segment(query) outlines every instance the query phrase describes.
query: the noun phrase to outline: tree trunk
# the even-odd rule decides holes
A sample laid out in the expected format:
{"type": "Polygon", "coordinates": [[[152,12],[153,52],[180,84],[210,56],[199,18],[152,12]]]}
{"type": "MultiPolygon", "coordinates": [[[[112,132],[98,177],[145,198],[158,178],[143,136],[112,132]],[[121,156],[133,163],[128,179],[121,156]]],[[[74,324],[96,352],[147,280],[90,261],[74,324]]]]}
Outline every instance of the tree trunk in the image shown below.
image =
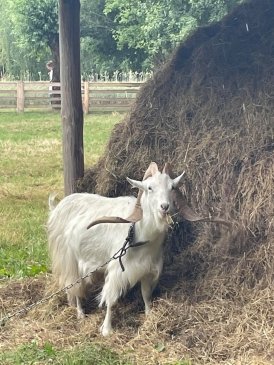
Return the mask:
{"type": "Polygon", "coordinates": [[[59,22],[60,56],[61,95],[61,113],[63,132],[63,155],[64,177],[64,186],[65,196],[74,192],[77,179],[83,177],[84,171],[83,134],[83,115],[81,93],[80,55],[80,0],[59,0],[59,22]]]}
{"type": "Polygon", "coordinates": [[[54,65],[53,71],[53,75],[52,82],[60,82],[60,53],[59,40],[55,40],[51,45],[50,49],[51,49],[53,65],[54,65]]]}

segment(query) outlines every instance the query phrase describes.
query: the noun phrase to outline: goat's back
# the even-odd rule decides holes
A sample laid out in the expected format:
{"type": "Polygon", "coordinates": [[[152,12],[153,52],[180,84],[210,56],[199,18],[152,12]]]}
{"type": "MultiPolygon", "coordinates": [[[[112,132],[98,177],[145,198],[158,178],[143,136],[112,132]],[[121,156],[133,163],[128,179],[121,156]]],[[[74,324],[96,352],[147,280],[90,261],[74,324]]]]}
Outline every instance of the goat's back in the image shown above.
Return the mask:
{"type": "Polygon", "coordinates": [[[95,216],[100,217],[103,215],[120,215],[125,218],[132,210],[134,206],[136,199],[135,197],[130,196],[112,198],[101,196],[96,194],[82,193],[75,193],[68,196],[61,200],[56,207],[53,201],[55,196],[50,195],[52,209],[49,219],[50,220],[52,215],[61,214],[66,214],[68,219],[84,213],[87,217],[90,216],[93,218],[95,216]]]}
{"type": "Polygon", "coordinates": [[[123,240],[127,235],[129,224],[101,224],[93,227],[87,231],[87,226],[96,219],[103,216],[118,216],[125,218],[132,212],[136,199],[132,197],[107,198],[95,194],[81,193],[76,193],[65,197],[50,213],[47,226],[48,232],[49,250],[52,262],[52,269],[53,273],[59,280],[60,288],[73,282],[80,276],[84,275],[87,271],[97,267],[114,254],[123,244],[123,240]]]}

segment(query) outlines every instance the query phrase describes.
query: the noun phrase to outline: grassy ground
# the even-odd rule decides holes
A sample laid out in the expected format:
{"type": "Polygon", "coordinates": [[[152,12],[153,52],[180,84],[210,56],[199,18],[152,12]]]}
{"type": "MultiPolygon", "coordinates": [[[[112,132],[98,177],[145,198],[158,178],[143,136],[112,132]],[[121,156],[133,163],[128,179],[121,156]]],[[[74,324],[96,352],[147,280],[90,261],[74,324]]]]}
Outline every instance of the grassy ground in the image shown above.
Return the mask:
{"type": "MultiPolygon", "coordinates": [[[[4,112],[0,114],[0,279],[0,317],[17,311],[21,308],[35,302],[53,292],[51,275],[47,274],[50,266],[47,251],[47,242],[45,228],[48,213],[47,202],[49,193],[55,191],[62,197],[63,176],[62,171],[62,155],[60,115],[53,113],[42,113],[30,112],[23,114],[4,112]]],[[[0,330],[0,365],[35,364],[79,364],[123,365],[136,364],[136,353],[140,352],[142,358],[148,358],[143,364],[159,364],[186,365],[190,363],[183,361],[158,361],[168,355],[166,346],[160,340],[152,338],[152,348],[146,344],[146,337],[139,334],[139,326],[144,322],[143,307],[136,317],[136,307],[123,303],[123,309],[116,315],[121,326],[113,338],[106,339],[98,335],[98,329],[104,315],[101,310],[92,315],[83,324],[77,321],[74,309],[68,307],[62,299],[57,297],[47,303],[38,306],[27,314],[8,321],[0,330]],[[141,346],[130,345],[130,339],[135,339],[141,346]],[[123,355],[118,355],[110,349],[114,349],[123,355]],[[124,325],[129,333],[125,333],[124,325]],[[125,344],[129,344],[125,350],[125,344]]],[[[101,154],[114,124],[124,118],[122,114],[101,113],[86,117],[84,133],[86,166],[93,164],[101,154]]]]}
{"type": "MultiPolygon", "coordinates": [[[[14,277],[31,276],[47,271],[48,261],[44,226],[47,215],[47,198],[50,192],[55,191],[62,195],[62,157],[60,116],[56,113],[46,113],[42,114],[29,112],[24,114],[0,113],[0,197],[1,201],[0,210],[0,277],[10,276],[14,277]]],[[[106,141],[114,124],[123,118],[121,114],[98,114],[86,117],[85,124],[84,141],[87,167],[96,161],[102,152],[106,141]]]]}
{"type": "MultiPolygon", "coordinates": [[[[46,235],[44,227],[47,217],[47,197],[50,192],[55,191],[62,195],[62,157],[60,116],[55,113],[32,113],[18,114],[10,113],[0,113],[0,197],[1,201],[0,210],[0,279],[2,283],[6,277],[18,278],[34,276],[47,271],[49,266],[47,250],[46,235]]],[[[99,349],[89,344],[76,347],[66,351],[56,350],[50,342],[46,343],[41,347],[33,340],[18,347],[1,352],[0,357],[0,364],[40,364],[44,363],[73,364],[120,364],[124,363],[114,354],[108,350],[99,349]]],[[[86,167],[95,162],[101,154],[107,139],[114,124],[123,118],[121,114],[98,114],[86,117],[84,135],[85,143],[86,167]]]]}
{"type": "Polygon", "coordinates": [[[49,364],[84,365],[88,365],[92,364],[97,365],[130,365],[125,361],[121,360],[116,354],[108,350],[98,346],[92,346],[88,343],[69,350],[58,350],[50,343],[45,343],[41,348],[35,340],[31,342],[20,346],[15,351],[7,351],[0,354],[0,360],[2,365],[18,365],[49,364]]]}

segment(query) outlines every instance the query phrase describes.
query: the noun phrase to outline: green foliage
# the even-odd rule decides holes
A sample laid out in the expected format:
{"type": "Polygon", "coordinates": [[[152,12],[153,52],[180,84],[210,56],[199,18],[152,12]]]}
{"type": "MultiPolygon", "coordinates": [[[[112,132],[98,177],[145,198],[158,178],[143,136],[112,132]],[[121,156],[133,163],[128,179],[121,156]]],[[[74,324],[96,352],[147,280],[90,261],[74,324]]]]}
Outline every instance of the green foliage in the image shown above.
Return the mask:
{"type": "Polygon", "coordinates": [[[24,45],[35,51],[35,50],[42,49],[47,45],[50,49],[58,40],[58,4],[56,0],[16,0],[15,3],[16,3],[17,25],[21,31],[21,39],[24,45]]]}
{"type": "Polygon", "coordinates": [[[105,0],[95,0],[91,2],[88,0],[81,0],[81,45],[82,67],[84,74],[88,74],[92,72],[102,73],[106,70],[117,68],[117,52],[116,43],[112,36],[112,32],[113,22],[111,18],[106,16],[103,12],[105,0]]]}
{"type": "Polygon", "coordinates": [[[46,61],[51,57],[52,49],[56,47],[56,42],[58,42],[58,23],[57,2],[54,0],[45,0],[41,1],[29,0],[8,0],[2,3],[0,10],[0,15],[3,20],[2,26],[0,26],[0,37],[2,57],[1,63],[2,67],[6,74],[11,75],[16,78],[28,78],[27,74],[32,74],[32,78],[39,79],[39,72],[42,72],[43,78],[47,78],[47,71],[45,65],[46,61]]]}
{"type": "Polygon", "coordinates": [[[244,0],[213,0],[215,1],[209,0],[188,0],[189,12],[197,21],[198,25],[205,25],[219,20],[232,10],[234,6],[242,2],[244,0]]]}
{"type": "MultiPolygon", "coordinates": [[[[133,70],[138,71],[152,69],[154,65],[163,62],[178,43],[185,39],[195,28],[219,20],[235,6],[244,0],[92,0],[81,0],[81,38],[82,74],[85,76],[93,72],[102,73],[107,70],[108,72],[133,70]]],[[[0,26],[0,67],[17,78],[21,77],[27,70],[33,74],[32,78],[38,78],[38,72],[42,71],[43,79],[47,78],[45,64],[50,58],[58,59],[58,0],[6,0],[0,4],[0,15],[2,19],[0,26]]]]}
{"type": "Polygon", "coordinates": [[[81,0],[81,54],[82,58],[81,62],[83,75],[87,75],[93,72],[102,73],[105,71],[113,72],[117,70],[121,70],[125,71],[130,70],[141,70],[143,62],[146,56],[143,50],[136,51],[126,46],[122,49],[119,49],[113,35],[116,25],[113,14],[107,14],[104,12],[105,4],[105,0],[93,0],[91,3],[90,0],[81,0]]]}
{"type": "Polygon", "coordinates": [[[10,11],[13,13],[9,16],[13,22],[13,32],[17,39],[16,41],[22,48],[26,47],[29,51],[34,53],[47,47],[51,48],[54,43],[58,42],[58,3],[54,0],[42,0],[38,1],[34,0],[8,0],[10,3],[10,11]]]}
{"type": "Polygon", "coordinates": [[[117,14],[115,20],[118,25],[114,33],[115,38],[120,48],[127,46],[134,49],[145,49],[148,57],[147,66],[151,67],[156,58],[162,61],[172,48],[188,34],[190,30],[197,26],[195,18],[185,14],[185,6],[180,2],[181,6],[178,6],[178,1],[163,0],[159,1],[150,0],[146,1],[107,0],[105,11],[107,14],[114,12],[117,14]]]}
{"type": "Polygon", "coordinates": [[[17,18],[15,23],[17,27],[17,36],[20,47],[28,52],[29,56],[43,62],[42,70],[46,73],[46,63],[51,57],[57,65],[56,69],[58,74],[55,78],[55,81],[59,81],[59,45],[58,22],[58,4],[56,0],[42,0],[38,1],[34,0],[16,0],[16,13],[17,18]]]}
{"type": "Polygon", "coordinates": [[[156,61],[163,61],[173,48],[180,42],[186,38],[186,36],[198,26],[205,25],[220,19],[238,3],[242,0],[219,0],[215,1],[211,0],[142,0],[106,0],[105,13],[114,15],[116,26],[113,32],[119,48],[128,47],[136,50],[143,49],[147,52],[147,59],[145,63],[146,67],[153,67],[156,61]]]}

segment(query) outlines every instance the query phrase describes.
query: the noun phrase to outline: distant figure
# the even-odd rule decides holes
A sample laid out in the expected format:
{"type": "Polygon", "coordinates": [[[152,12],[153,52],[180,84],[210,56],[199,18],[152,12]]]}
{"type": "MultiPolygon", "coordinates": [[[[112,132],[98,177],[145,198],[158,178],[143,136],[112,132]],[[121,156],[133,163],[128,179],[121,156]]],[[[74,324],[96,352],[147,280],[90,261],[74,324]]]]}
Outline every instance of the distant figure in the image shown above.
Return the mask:
{"type": "MultiPolygon", "coordinates": [[[[61,94],[59,93],[53,92],[57,90],[59,91],[60,90],[60,86],[54,86],[50,85],[49,88],[49,94],[50,104],[51,104],[53,109],[60,109],[61,101],[61,94]],[[54,98],[58,98],[60,100],[53,100],[54,98]]],[[[48,71],[49,79],[50,83],[54,82],[53,80],[53,76],[54,62],[51,60],[46,63],[46,67],[48,71]]]]}
{"type": "Polygon", "coordinates": [[[49,77],[49,81],[52,82],[53,78],[53,71],[54,65],[52,60],[51,60],[46,63],[46,67],[49,72],[48,73],[49,77]]]}

